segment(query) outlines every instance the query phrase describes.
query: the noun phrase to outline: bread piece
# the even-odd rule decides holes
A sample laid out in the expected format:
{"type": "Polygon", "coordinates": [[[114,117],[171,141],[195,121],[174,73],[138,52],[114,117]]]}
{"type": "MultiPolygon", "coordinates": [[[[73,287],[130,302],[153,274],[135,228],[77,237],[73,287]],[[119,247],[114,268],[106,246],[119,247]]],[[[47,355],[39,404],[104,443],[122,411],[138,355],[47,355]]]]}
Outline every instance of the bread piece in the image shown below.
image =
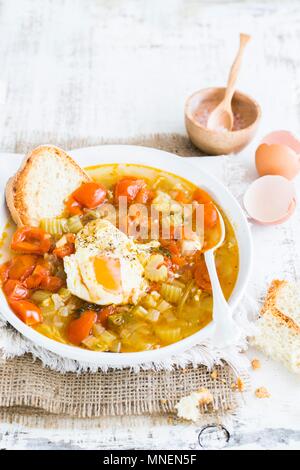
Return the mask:
{"type": "Polygon", "coordinates": [[[38,226],[41,219],[55,217],[61,215],[64,209],[64,200],[83,182],[90,181],[90,177],[62,150],[54,146],[44,145],[36,148],[25,157],[19,170],[14,177],[10,178],[6,187],[6,200],[13,219],[17,225],[23,225],[38,226]]]}
{"type": "Polygon", "coordinates": [[[261,311],[261,316],[257,322],[258,332],[254,338],[252,338],[251,343],[270,357],[283,363],[287,368],[296,373],[300,373],[300,282],[295,283],[286,281],[274,280],[270,287],[261,311]]]}

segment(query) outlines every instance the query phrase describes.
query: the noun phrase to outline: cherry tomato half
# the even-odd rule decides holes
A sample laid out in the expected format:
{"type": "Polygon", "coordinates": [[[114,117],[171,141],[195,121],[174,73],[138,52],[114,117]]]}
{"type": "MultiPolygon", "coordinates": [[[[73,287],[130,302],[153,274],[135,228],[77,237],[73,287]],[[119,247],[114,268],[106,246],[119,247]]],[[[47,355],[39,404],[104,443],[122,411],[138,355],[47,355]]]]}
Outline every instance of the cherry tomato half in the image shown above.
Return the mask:
{"type": "Polygon", "coordinates": [[[81,205],[74,199],[72,195],[65,201],[65,204],[66,210],[69,215],[82,215],[83,213],[83,209],[81,205]]]}
{"type": "Polygon", "coordinates": [[[117,203],[120,196],[121,197],[127,197],[128,202],[133,202],[137,196],[140,191],[146,186],[146,182],[142,179],[139,179],[135,177],[126,176],[117,182],[115,189],[115,199],[117,203]]]}
{"type": "Polygon", "coordinates": [[[32,326],[42,322],[43,320],[41,310],[38,306],[31,302],[27,300],[19,300],[15,301],[10,301],[10,305],[14,313],[27,325],[32,326]]]}
{"type": "Polygon", "coordinates": [[[193,200],[194,200],[202,204],[204,204],[212,201],[212,199],[208,193],[202,189],[201,188],[197,188],[194,192],[193,196],[193,200]]]}
{"type": "Polygon", "coordinates": [[[8,277],[11,279],[15,279],[17,280],[24,281],[27,277],[31,275],[34,270],[37,263],[38,257],[34,255],[18,255],[13,258],[10,265],[8,277]]]}
{"type": "Polygon", "coordinates": [[[68,340],[72,343],[76,345],[80,345],[80,344],[90,333],[93,325],[97,320],[97,313],[91,310],[87,310],[79,318],[71,321],[68,326],[67,330],[67,334],[68,340]]]}
{"type": "Polygon", "coordinates": [[[4,285],[3,289],[5,294],[9,301],[13,301],[23,299],[29,296],[29,291],[20,281],[16,280],[9,279],[4,285]]]}
{"type": "Polygon", "coordinates": [[[111,314],[115,313],[116,308],[114,305],[110,305],[106,307],[105,307],[99,312],[98,316],[98,320],[105,328],[107,325],[108,318],[111,314]]]}
{"type": "Polygon", "coordinates": [[[94,182],[89,182],[81,185],[77,190],[73,192],[72,197],[82,206],[86,208],[93,209],[97,207],[103,203],[106,197],[106,188],[102,185],[98,183],[94,182]]]}
{"type": "Polygon", "coordinates": [[[205,204],[204,205],[204,227],[207,228],[212,228],[216,226],[218,219],[218,214],[216,208],[213,203],[214,202],[210,202],[205,204]]]}
{"type": "Polygon", "coordinates": [[[61,287],[65,284],[63,280],[60,278],[56,276],[46,276],[48,277],[43,277],[40,283],[40,287],[45,290],[52,292],[58,292],[61,287]]]}
{"type": "Polygon", "coordinates": [[[75,248],[74,244],[70,243],[67,243],[63,245],[58,247],[53,250],[53,254],[60,258],[64,258],[65,256],[69,256],[75,252],[75,248]]]}
{"type": "Polygon", "coordinates": [[[142,188],[138,193],[135,199],[135,203],[146,204],[150,202],[151,202],[154,197],[154,192],[151,190],[147,188],[142,188]]]}
{"type": "Polygon", "coordinates": [[[212,289],[208,271],[203,256],[196,258],[194,276],[196,283],[199,288],[204,290],[210,293],[212,289]]]}
{"type": "Polygon", "coordinates": [[[51,239],[50,235],[43,230],[36,227],[25,226],[16,230],[13,236],[11,244],[11,249],[17,252],[28,254],[42,254],[46,253],[50,250],[51,244],[51,239]]]}
{"type": "Polygon", "coordinates": [[[38,264],[35,268],[33,272],[30,276],[26,278],[24,282],[25,286],[29,289],[35,289],[41,286],[42,280],[50,275],[50,271],[49,268],[41,264],[38,264]]]}
{"type": "Polygon", "coordinates": [[[1,285],[2,285],[7,281],[9,274],[9,270],[12,262],[8,261],[4,263],[0,266],[0,277],[1,285]]]}

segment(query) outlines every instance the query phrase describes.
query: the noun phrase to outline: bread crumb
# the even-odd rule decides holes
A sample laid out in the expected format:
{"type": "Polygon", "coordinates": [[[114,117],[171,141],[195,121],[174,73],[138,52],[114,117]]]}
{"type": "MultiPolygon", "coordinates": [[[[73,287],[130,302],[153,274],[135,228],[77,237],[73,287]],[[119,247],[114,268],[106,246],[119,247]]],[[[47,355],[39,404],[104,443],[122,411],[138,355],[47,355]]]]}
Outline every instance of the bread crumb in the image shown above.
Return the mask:
{"type": "Polygon", "coordinates": [[[269,398],[271,396],[267,389],[264,387],[260,387],[256,389],[255,394],[257,398],[269,398]]]}
{"type": "Polygon", "coordinates": [[[196,422],[200,417],[200,412],[199,405],[210,405],[213,401],[213,397],[211,393],[208,389],[204,388],[200,388],[197,392],[193,392],[189,395],[185,397],[181,398],[181,399],[175,406],[177,413],[178,417],[188,420],[196,422]]]}
{"type": "Polygon", "coordinates": [[[235,383],[232,384],[231,387],[233,390],[236,390],[240,392],[244,392],[245,389],[245,385],[243,381],[240,377],[238,377],[235,383]]]}
{"type": "Polygon", "coordinates": [[[203,387],[196,392],[197,393],[199,398],[198,399],[199,405],[208,405],[212,403],[213,403],[213,397],[210,391],[207,389],[203,387]]]}
{"type": "Polygon", "coordinates": [[[260,359],[253,359],[251,362],[252,369],[255,370],[259,369],[261,368],[261,364],[259,360],[260,359]]]}
{"type": "Polygon", "coordinates": [[[214,381],[215,380],[218,378],[218,373],[216,369],[214,369],[211,373],[211,377],[214,381]]]}

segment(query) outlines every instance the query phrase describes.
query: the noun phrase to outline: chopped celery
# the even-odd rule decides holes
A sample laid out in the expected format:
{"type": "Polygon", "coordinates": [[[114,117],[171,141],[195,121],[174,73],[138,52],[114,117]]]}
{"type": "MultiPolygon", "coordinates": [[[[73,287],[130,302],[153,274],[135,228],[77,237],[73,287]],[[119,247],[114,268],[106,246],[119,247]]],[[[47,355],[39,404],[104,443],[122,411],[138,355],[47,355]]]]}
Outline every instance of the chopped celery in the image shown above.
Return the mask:
{"type": "Polygon", "coordinates": [[[124,325],[125,318],[124,320],[124,315],[121,313],[114,313],[116,314],[111,314],[108,318],[108,325],[112,327],[120,327],[123,323],[124,325]]]}
{"type": "Polygon", "coordinates": [[[70,232],[72,233],[76,233],[80,231],[83,227],[83,225],[81,219],[78,215],[76,215],[68,219],[68,227],[70,232]]]}
{"type": "Polygon", "coordinates": [[[31,300],[36,303],[41,303],[46,300],[51,298],[51,294],[49,291],[41,290],[36,290],[31,296],[31,300]]]}
{"type": "Polygon", "coordinates": [[[164,299],[172,303],[177,304],[180,300],[183,293],[183,289],[174,285],[165,283],[162,283],[161,290],[161,294],[164,299]]]}

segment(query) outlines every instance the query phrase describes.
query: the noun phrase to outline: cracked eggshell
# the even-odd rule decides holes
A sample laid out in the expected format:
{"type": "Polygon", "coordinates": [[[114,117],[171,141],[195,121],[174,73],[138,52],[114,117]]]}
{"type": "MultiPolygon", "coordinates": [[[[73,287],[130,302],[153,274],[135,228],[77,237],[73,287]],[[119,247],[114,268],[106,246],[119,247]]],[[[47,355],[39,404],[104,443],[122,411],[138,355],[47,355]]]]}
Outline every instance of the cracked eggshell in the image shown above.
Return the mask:
{"type": "Polygon", "coordinates": [[[262,141],[256,151],[255,157],[256,167],[260,176],[269,175],[280,175],[292,180],[300,170],[300,142],[288,131],[280,130],[282,131],[275,131],[267,135],[262,141]]]}
{"type": "Polygon", "coordinates": [[[287,220],[292,214],[296,206],[296,198],[294,186],[287,178],[277,175],[268,175],[257,179],[250,185],[244,196],[244,205],[247,212],[252,219],[261,224],[280,224],[287,220]]]}

